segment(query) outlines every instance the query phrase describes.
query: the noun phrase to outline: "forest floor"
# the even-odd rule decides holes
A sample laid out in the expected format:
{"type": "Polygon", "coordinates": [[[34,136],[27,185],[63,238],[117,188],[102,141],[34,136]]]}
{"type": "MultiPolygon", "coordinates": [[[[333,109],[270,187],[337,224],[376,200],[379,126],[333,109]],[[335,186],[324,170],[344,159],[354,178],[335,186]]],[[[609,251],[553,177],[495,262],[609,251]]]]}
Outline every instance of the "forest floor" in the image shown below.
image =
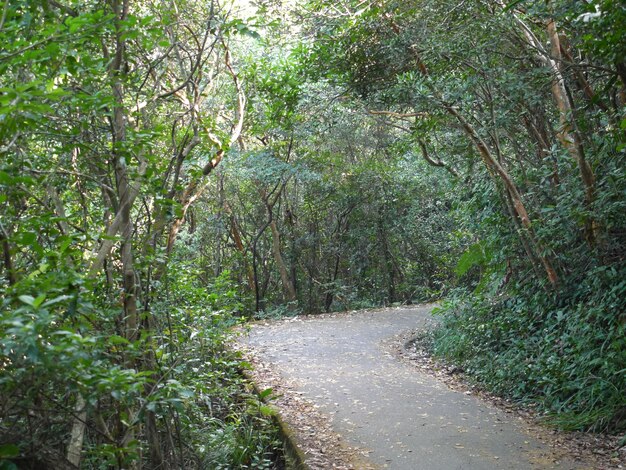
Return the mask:
{"type": "Polygon", "coordinates": [[[433,324],[432,305],[300,317],[279,321],[255,323],[238,341],[253,366],[250,373],[260,390],[272,388],[272,402],[310,469],[430,469],[611,469],[625,468],[624,454],[614,450],[616,442],[607,437],[575,433],[559,433],[537,425],[532,413],[514,408],[504,401],[480,392],[464,383],[454,371],[438,365],[420,351],[411,340],[417,331],[433,324]]]}

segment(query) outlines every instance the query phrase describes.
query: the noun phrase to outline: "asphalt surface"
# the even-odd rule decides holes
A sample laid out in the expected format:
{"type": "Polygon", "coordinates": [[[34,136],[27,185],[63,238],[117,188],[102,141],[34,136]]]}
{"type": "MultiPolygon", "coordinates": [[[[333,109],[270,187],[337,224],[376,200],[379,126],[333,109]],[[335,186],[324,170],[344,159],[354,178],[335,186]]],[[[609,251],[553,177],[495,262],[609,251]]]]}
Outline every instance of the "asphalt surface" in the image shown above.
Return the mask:
{"type": "Polygon", "coordinates": [[[535,437],[523,421],[470,394],[454,391],[435,377],[394,356],[383,344],[404,331],[426,326],[432,321],[431,306],[423,306],[316,317],[254,325],[244,343],[262,360],[271,364],[330,420],[333,428],[348,443],[363,449],[372,463],[381,468],[402,470],[503,469],[530,469],[547,468],[570,469],[591,467],[565,457],[535,437]]]}

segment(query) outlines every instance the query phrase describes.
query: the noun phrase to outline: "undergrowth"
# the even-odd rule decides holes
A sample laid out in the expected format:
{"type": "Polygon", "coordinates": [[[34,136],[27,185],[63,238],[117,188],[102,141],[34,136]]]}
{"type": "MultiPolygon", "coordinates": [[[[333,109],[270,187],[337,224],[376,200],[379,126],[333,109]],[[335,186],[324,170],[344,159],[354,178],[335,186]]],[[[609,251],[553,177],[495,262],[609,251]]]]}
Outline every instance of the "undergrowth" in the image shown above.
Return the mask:
{"type": "Polygon", "coordinates": [[[626,312],[626,271],[604,267],[590,271],[576,283],[562,288],[558,294],[550,295],[538,286],[512,287],[507,294],[493,295],[458,291],[445,302],[439,312],[443,320],[434,333],[433,351],[435,355],[463,367],[471,379],[488,390],[524,405],[534,406],[550,423],[564,430],[582,430],[617,433],[626,431],[626,312]]]}
{"type": "Polygon", "coordinates": [[[151,335],[144,335],[132,341],[116,334],[115,315],[105,308],[97,289],[93,295],[86,291],[74,297],[58,295],[64,278],[53,273],[47,278],[40,275],[35,286],[40,296],[17,296],[7,289],[0,306],[0,469],[34,468],[49,469],[68,468],[62,459],[74,412],[73,396],[79,393],[84,401],[86,427],[80,467],[85,469],[136,468],[231,469],[283,469],[282,443],[272,417],[241,373],[241,357],[226,346],[232,334],[231,326],[241,321],[242,305],[235,285],[225,273],[209,285],[202,285],[192,267],[186,266],[165,278],[151,305],[154,323],[151,335]],[[159,439],[158,449],[165,466],[155,467],[150,451],[148,430],[150,425],[159,439]],[[98,320],[102,331],[90,331],[84,322],[98,320]],[[115,440],[116,435],[130,436],[120,443],[115,440]],[[66,314],[72,307],[82,316],[66,314]],[[147,364],[142,371],[135,365],[147,364]]]}
{"type": "Polygon", "coordinates": [[[185,468],[224,470],[237,469],[283,469],[284,463],[279,432],[270,413],[241,371],[242,365],[240,354],[227,346],[235,333],[232,327],[244,321],[246,297],[241,294],[239,287],[230,277],[230,272],[225,271],[208,286],[201,286],[193,269],[175,274],[175,281],[163,296],[164,300],[154,305],[155,310],[162,311],[168,318],[163,327],[157,354],[163,366],[168,365],[172,372],[171,380],[179,381],[189,397],[178,412],[181,434],[180,438],[193,462],[187,461],[185,468]]]}

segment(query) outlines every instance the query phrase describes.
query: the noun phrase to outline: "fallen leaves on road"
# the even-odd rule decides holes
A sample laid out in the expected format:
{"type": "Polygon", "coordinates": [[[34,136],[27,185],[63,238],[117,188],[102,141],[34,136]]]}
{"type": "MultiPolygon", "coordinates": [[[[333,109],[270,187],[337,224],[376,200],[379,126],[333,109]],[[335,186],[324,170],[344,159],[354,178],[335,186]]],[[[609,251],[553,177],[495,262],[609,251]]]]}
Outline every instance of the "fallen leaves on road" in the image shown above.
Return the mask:
{"type": "Polygon", "coordinates": [[[239,344],[238,348],[248,362],[252,365],[252,369],[245,372],[260,390],[273,389],[270,403],[280,411],[280,419],[288,428],[283,430],[290,434],[290,438],[294,440],[294,444],[305,453],[307,466],[313,470],[375,470],[379,468],[366,460],[368,451],[357,447],[347,445],[337,433],[332,430],[330,418],[317,411],[316,406],[306,399],[301,392],[297,391],[296,387],[283,378],[270,364],[259,359],[250,350],[244,349],[239,344]]]}
{"type": "Polygon", "coordinates": [[[401,334],[389,339],[382,346],[400,359],[409,362],[422,371],[430,374],[445,382],[447,386],[462,393],[475,395],[507,413],[512,414],[524,422],[527,432],[554,449],[557,454],[568,455],[580,461],[594,461],[593,468],[597,470],[613,470],[626,469],[626,446],[621,443],[619,436],[578,432],[565,432],[549,429],[539,424],[540,416],[531,408],[523,408],[508,400],[489,393],[470,383],[461,368],[434,359],[427,350],[426,344],[427,330],[413,330],[401,334]]]}

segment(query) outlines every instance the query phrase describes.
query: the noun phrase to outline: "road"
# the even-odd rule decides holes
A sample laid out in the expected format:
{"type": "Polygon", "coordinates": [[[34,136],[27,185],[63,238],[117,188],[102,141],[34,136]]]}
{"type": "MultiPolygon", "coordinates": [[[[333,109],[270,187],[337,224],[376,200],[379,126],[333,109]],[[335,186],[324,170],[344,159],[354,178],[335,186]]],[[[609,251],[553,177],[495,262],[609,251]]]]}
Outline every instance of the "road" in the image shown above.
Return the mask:
{"type": "MultiPolygon", "coordinates": [[[[513,414],[502,411],[468,392],[454,391],[431,374],[397,358],[385,345],[392,338],[405,331],[427,326],[432,321],[431,306],[348,313],[259,324],[254,325],[247,336],[240,340],[260,362],[270,365],[287,384],[325,418],[347,446],[357,447],[368,463],[355,464],[354,468],[385,468],[398,470],[507,469],[535,469],[544,468],[573,469],[594,467],[570,458],[565,453],[538,439],[527,425],[513,414]]],[[[291,424],[297,428],[302,422],[291,424]]]]}

